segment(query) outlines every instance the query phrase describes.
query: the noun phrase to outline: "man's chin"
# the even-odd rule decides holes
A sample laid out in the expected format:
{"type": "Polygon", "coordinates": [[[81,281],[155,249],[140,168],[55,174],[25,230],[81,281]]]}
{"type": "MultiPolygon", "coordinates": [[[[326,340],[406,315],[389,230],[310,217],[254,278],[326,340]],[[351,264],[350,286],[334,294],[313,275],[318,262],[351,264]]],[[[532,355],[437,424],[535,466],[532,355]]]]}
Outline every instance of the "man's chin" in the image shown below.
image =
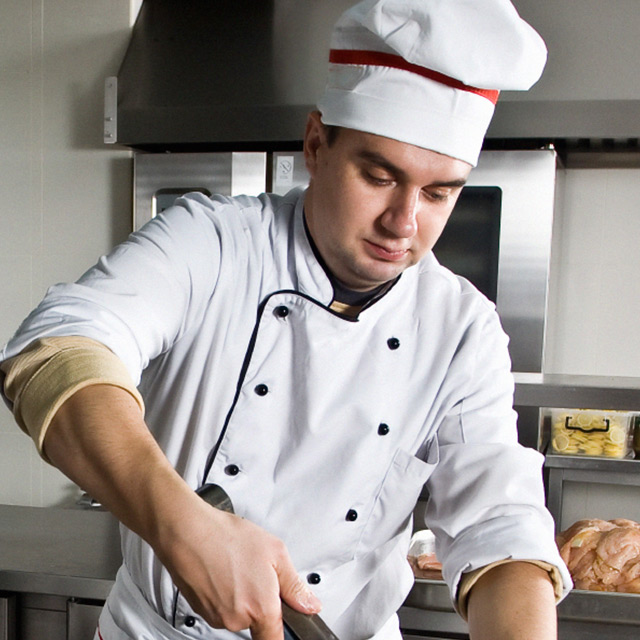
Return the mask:
{"type": "Polygon", "coordinates": [[[366,291],[371,290],[395,279],[410,265],[395,265],[389,265],[384,268],[361,270],[358,275],[352,279],[351,284],[345,283],[346,286],[356,291],[366,291]]]}

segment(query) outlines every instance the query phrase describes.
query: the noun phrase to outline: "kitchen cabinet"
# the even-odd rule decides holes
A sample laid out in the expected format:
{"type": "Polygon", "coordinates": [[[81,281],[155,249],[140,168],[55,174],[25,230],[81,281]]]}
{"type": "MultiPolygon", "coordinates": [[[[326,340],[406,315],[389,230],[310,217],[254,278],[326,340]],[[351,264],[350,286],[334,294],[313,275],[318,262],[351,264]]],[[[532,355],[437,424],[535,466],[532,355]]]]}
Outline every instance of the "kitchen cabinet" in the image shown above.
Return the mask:
{"type": "Polygon", "coordinates": [[[0,592],[0,640],[15,640],[15,595],[0,592]]]}
{"type": "Polygon", "coordinates": [[[0,640],[71,640],[93,640],[103,601],[90,601],[73,598],[34,593],[13,593],[0,597],[0,640]]]}
{"type": "Polygon", "coordinates": [[[404,640],[428,639],[433,637],[462,640],[469,640],[467,623],[456,613],[451,602],[448,588],[443,581],[436,580],[416,579],[412,589],[398,613],[402,633],[404,640]]]}
{"type": "MultiPolygon", "coordinates": [[[[48,640],[66,640],[66,598],[41,594],[16,594],[18,626],[15,640],[32,640],[44,638],[48,640]]],[[[85,640],[91,640],[91,635],[85,640]]]]}
{"type": "MultiPolygon", "coordinates": [[[[606,593],[574,590],[558,605],[558,640],[637,640],[640,635],[640,596],[633,594],[606,593]]],[[[431,637],[465,640],[469,639],[467,625],[454,610],[450,600],[447,586],[441,581],[416,579],[414,586],[399,613],[401,627],[404,640],[426,640],[431,637]]]]}
{"type": "Polygon", "coordinates": [[[42,594],[15,594],[17,624],[15,634],[8,640],[40,640],[44,637],[48,640],[93,640],[103,601],[88,601],[73,597],[53,596],[42,594]]]}
{"type": "Polygon", "coordinates": [[[614,494],[616,485],[640,487],[640,460],[621,460],[586,458],[573,456],[547,455],[545,464],[547,476],[547,505],[556,523],[556,533],[565,528],[563,524],[563,507],[565,500],[565,482],[571,482],[605,484],[610,485],[614,494]]]}
{"type": "Polygon", "coordinates": [[[0,625],[0,640],[92,640],[101,608],[110,590],[121,560],[118,524],[111,514],[100,510],[75,508],[68,509],[23,507],[0,505],[0,625]]]}
{"type": "Polygon", "coordinates": [[[67,600],[67,640],[91,640],[94,636],[97,625],[98,619],[104,603],[100,601],[91,601],[76,599],[67,600]]]}

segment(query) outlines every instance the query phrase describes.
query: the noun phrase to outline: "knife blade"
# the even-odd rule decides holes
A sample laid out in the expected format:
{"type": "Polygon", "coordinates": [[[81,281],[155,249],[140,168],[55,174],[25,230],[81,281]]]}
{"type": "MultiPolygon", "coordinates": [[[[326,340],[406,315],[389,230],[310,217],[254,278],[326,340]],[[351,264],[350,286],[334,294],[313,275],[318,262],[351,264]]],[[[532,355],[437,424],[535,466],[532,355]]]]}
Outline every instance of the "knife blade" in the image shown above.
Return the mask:
{"type": "MultiPolygon", "coordinates": [[[[292,608],[283,601],[282,606],[282,612],[285,640],[339,640],[336,636],[318,614],[304,614],[292,608]]],[[[223,488],[216,484],[208,483],[199,488],[197,492],[208,504],[216,508],[229,513],[234,513],[233,505],[230,498],[223,488]]]]}

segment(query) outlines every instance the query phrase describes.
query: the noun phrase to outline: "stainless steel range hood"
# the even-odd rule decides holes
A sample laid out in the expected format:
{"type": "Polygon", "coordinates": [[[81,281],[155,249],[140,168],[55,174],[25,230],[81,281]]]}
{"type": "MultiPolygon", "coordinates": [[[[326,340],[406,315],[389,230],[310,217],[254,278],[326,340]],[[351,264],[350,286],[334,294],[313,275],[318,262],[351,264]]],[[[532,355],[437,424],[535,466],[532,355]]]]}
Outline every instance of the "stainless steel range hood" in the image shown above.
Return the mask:
{"type": "Polygon", "coordinates": [[[192,0],[183,3],[171,0],[144,0],[132,33],[132,38],[115,83],[111,83],[110,91],[118,93],[105,98],[116,112],[107,114],[117,125],[111,137],[104,140],[149,150],[177,150],[217,149],[227,146],[258,149],[280,147],[301,141],[307,116],[323,88],[331,27],[339,15],[352,4],[353,0],[192,0]]]}
{"type": "MultiPolygon", "coordinates": [[[[323,89],[331,26],[352,0],[143,0],[130,44],[116,80],[108,79],[105,100],[105,141],[147,150],[273,149],[299,145],[307,114],[323,89]]],[[[549,62],[543,78],[529,93],[502,95],[488,138],[552,140],[574,138],[627,140],[640,138],[640,75],[636,61],[640,56],[640,15],[636,0],[618,0],[612,5],[595,0],[513,0],[520,13],[540,31],[549,46],[549,62]]]]}

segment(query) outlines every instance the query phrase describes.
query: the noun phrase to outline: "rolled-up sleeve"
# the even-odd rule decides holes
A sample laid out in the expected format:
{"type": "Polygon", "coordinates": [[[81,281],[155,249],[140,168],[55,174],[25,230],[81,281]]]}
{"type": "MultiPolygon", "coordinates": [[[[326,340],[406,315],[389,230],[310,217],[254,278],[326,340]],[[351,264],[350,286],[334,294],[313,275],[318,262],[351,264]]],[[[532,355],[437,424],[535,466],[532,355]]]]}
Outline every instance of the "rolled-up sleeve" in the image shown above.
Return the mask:
{"type": "Polygon", "coordinates": [[[555,545],[553,519],[546,508],[542,474],[543,456],[535,450],[521,446],[517,439],[517,416],[513,408],[513,378],[511,374],[506,338],[495,315],[491,316],[472,330],[452,368],[465,367],[465,387],[459,399],[444,418],[437,433],[439,463],[427,483],[429,499],[425,515],[427,526],[435,533],[437,554],[443,565],[443,577],[448,584],[455,603],[463,575],[503,560],[536,560],[557,567],[562,579],[562,592],[564,596],[572,588],[571,579],[555,545]]]}

